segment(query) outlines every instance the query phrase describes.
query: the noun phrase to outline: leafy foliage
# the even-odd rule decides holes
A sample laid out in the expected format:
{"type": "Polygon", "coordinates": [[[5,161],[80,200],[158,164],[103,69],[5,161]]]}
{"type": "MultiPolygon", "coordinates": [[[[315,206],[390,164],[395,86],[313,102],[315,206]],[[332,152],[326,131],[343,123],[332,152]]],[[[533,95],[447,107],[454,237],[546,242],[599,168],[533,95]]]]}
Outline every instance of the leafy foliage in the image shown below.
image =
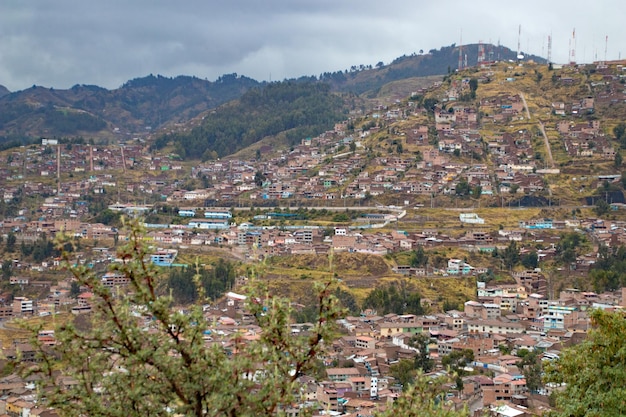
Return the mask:
{"type": "MultiPolygon", "coordinates": [[[[40,373],[45,402],[66,416],[169,416],[173,415],[204,416],[270,416],[296,401],[298,390],[297,378],[315,366],[317,355],[323,351],[325,341],[332,339],[337,319],[343,314],[332,294],[335,283],[331,281],[318,286],[318,318],[307,336],[292,335],[289,329],[290,306],[287,300],[269,296],[261,286],[252,289],[247,307],[255,318],[261,330],[257,339],[249,341],[236,337],[213,344],[204,339],[211,326],[198,303],[185,312],[170,309],[173,299],[169,296],[161,296],[156,292],[159,269],[145,260],[149,254],[148,245],[142,240],[143,232],[136,223],[129,232],[129,243],[119,249],[118,256],[125,261],[112,267],[114,271],[124,275],[131,281],[127,291],[113,291],[103,285],[100,279],[88,269],[81,266],[73,267],[70,259],[66,258],[70,270],[81,285],[88,287],[93,294],[93,311],[88,328],[65,324],[56,329],[58,363],[39,343],[43,362],[31,371],[40,373]],[[60,366],[74,384],[63,385],[63,378],[57,378],[56,369],[60,366]]],[[[205,301],[202,293],[198,301],[205,301]]]]}
{"type": "MultiPolygon", "coordinates": [[[[308,322],[314,322],[319,319],[318,315],[319,311],[319,299],[315,299],[304,307],[297,310],[292,310],[292,318],[296,321],[301,323],[308,322]]],[[[333,292],[333,296],[336,298],[338,303],[343,310],[352,315],[358,314],[360,310],[356,300],[352,293],[341,288],[336,288],[333,292]]]]}
{"type": "Polygon", "coordinates": [[[538,264],[538,256],[537,252],[533,250],[528,252],[521,256],[521,262],[524,267],[528,269],[532,269],[537,268],[538,264]]]}
{"type": "Polygon", "coordinates": [[[556,246],[557,259],[566,264],[570,264],[575,262],[576,258],[586,247],[588,242],[586,236],[577,232],[570,232],[568,233],[561,234],[559,242],[556,246]]]}
{"type": "Polygon", "coordinates": [[[106,208],[106,209],[97,212],[96,216],[92,219],[96,223],[101,223],[107,225],[119,225],[121,220],[121,214],[118,212],[106,208]]]}
{"type": "Polygon", "coordinates": [[[626,248],[623,246],[609,248],[605,245],[600,245],[598,251],[598,258],[589,274],[595,291],[599,292],[610,291],[614,291],[626,285],[626,248]]]}
{"type": "Polygon", "coordinates": [[[474,362],[474,352],[470,349],[464,349],[462,350],[454,350],[449,354],[442,357],[441,362],[444,367],[448,367],[456,376],[455,381],[458,389],[463,389],[463,382],[461,377],[467,374],[465,367],[470,365],[473,360],[474,362]]]}
{"type": "Polygon", "coordinates": [[[615,139],[619,142],[622,148],[626,148],[626,123],[620,123],[614,127],[613,130],[613,134],[615,135],[615,139]]]}
{"type": "Polygon", "coordinates": [[[400,314],[423,314],[424,311],[421,305],[421,296],[415,291],[413,291],[403,282],[399,284],[391,284],[384,286],[379,286],[370,292],[364,301],[363,307],[375,309],[379,315],[383,315],[391,313],[400,314]]]}
{"type": "Polygon", "coordinates": [[[422,333],[412,337],[409,343],[412,347],[418,348],[418,354],[415,358],[414,363],[414,367],[421,370],[426,373],[430,372],[434,367],[435,364],[433,359],[430,358],[430,354],[428,346],[431,340],[426,334],[422,333]]]}
{"type": "Polygon", "coordinates": [[[518,362],[518,366],[522,372],[525,378],[527,388],[533,393],[543,386],[541,377],[542,373],[542,366],[540,353],[536,350],[534,350],[525,354],[520,362],[518,362]]]}
{"type": "Polygon", "coordinates": [[[233,287],[235,282],[235,266],[231,263],[220,258],[212,268],[193,268],[189,267],[181,268],[176,268],[170,271],[167,281],[167,286],[172,292],[173,302],[180,305],[194,303],[198,301],[200,294],[198,287],[198,282],[206,298],[210,300],[215,300],[233,287]]]}
{"type": "Polygon", "coordinates": [[[45,236],[38,239],[33,244],[27,244],[23,241],[20,246],[20,251],[23,255],[27,257],[32,255],[35,262],[40,262],[51,256],[58,256],[59,252],[54,248],[53,242],[45,238],[45,236]]]}
{"type": "Polygon", "coordinates": [[[612,312],[595,310],[590,314],[595,328],[589,332],[586,340],[578,345],[563,351],[558,361],[552,362],[545,366],[546,370],[545,381],[558,384],[565,384],[564,390],[555,391],[557,412],[553,415],[557,417],[608,416],[620,416],[626,414],[626,347],[623,342],[626,335],[626,318],[622,311],[612,312]]]}
{"type": "Polygon", "coordinates": [[[428,254],[426,254],[421,244],[418,248],[411,253],[411,266],[414,267],[422,267],[427,265],[428,263],[428,254]]]}
{"type": "Polygon", "coordinates": [[[465,417],[470,415],[467,409],[457,411],[452,407],[447,405],[442,395],[444,385],[450,383],[450,378],[445,376],[430,378],[418,372],[415,378],[415,382],[406,387],[403,395],[395,401],[391,407],[386,411],[378,416],[381,417],[394,417],[398,416],[407,417],[465,417]]]}
{"type": "Polygon", "coordinates": [[[468,197],[470,194],[470,188],[471,188],[466,178],[461,178],[461,179],[457,184],[455,187],[455,195],[462,197],[468,197]]]}
{"type": "Polygon", "coordinates": [[[421,333],[412,337],[409,342],[410,346],[418,349],[418,352],[414,360],[403,359],[390,366],[390,375],[394,377],[398,384],[407,388],[411,385],[416,383],[418,378],[432,370],[435,364],[431,358],[428,346],[431,340],[426,334],[421,333]]]}

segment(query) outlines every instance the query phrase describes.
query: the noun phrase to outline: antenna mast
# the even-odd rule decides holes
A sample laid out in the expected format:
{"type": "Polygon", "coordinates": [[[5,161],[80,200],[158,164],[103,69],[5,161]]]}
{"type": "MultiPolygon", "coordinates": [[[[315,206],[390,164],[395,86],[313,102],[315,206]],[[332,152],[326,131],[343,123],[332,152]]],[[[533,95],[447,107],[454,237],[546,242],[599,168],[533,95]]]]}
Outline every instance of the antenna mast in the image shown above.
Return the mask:
{"type": "Polygon", "coordinates": [[[521,33],[521,23],[519,26],[518,33],[518,38],[517,51],[517,55],[519,58],[521,51],[520,43],[521,33]]]}
{"type": "Polygon", "coordinates": [[[548,64],[551,64],[552,62],[552,40],[551,35],[548,35],[548,41],[547,58],[548,64]]]}
{"type": "Polygon", "coordinates": [[[484,65],[485,57],[485,49],[481,39],[480,41],[479,39],[478,49],[478,53],[477,62],[480,67],[483,63],[484,65]]]}
{"type": "Polygon", "coordinates": [[[458,65],[458,69],[459,71],[463,69],[463,52],[462,33],[462,28],[461,30],[460,39],[459,52],[458,65]]]}
{"type": "Polygon", "coordinates": [[[572,34],[571,44],[570,59],[570,63],[571,65],[575,65],[576,63],[576,44],[575,33],[575,29],[574,27],[572,34]]]}

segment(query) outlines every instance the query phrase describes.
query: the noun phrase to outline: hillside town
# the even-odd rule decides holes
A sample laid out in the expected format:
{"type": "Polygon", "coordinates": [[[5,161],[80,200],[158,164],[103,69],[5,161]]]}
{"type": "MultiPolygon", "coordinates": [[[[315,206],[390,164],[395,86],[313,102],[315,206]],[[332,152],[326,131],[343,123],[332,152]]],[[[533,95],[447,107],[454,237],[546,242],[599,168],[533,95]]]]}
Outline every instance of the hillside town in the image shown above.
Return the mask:
{"type": "MultiPolygon", "coordinates": [[[[336,416],[369,416],[392,403],[403,390],[395,367],[402,362],[412,363],[422,354],[432,365],[432,373],[446,373],[447,369],[442,363],[451,363],[445,359],[462,355],[461,381],[447,387],[447,398],[453,407],[460,408],[467,404],[479,416],[486,408],[496,416],[538,416],[550,408],[548,398],[556,386],[544,385],[537,381],[538,376],[519,365],[525,356],[533,354],[539,362],[558,359],[561,350],[579,343],[591,325],[586,311],[594,308],[611,309],[623,308],[626,298],[626,287],[617,292],[599,294],[566,288],[555,300],[529,291],[525,284],[489,285],[478,282],[476,301],[466,301],[463,311],[454,310],[428,315],[408,315],[388,314],[381,316],[370,310],[362,311],[359,316],[348,316],[340,321],[340,335],[324,353],[322,377],[302,376],[299,380],[301,402],[287,412],[292,416],[298,416],[301,409],[313,407],[336,416]],[[428,352],[421,352],[415,346],[415,337],[422,337],[428,352]]],[[[229,350],[235,337],[239,340],[255,340],[261,330],[245,307],[246,296],[230,291],[220,303],[206,309],[206,318],[215,325],[204,332],[206,345],[218,344],[229,350]]],[[[37,408],[34,381],[13,374],[0,379],[1,390],[0,409],[10,415],[57,415],[50,411],[37,408]]],[[[37,360],[34,350],[26,340],[16,340],[13,346],[3,346],[2,352],[5,360],[16,360],[26,364],[37,360]]],[[[72,311],[76,314],[86,314],[90,307],[90,293],[80,293],[77,306],[72,311]]],[[[54,331],[44,329],[39,332],[39,340],[47,346],[54,347],[56,342],[54,331]]],[[[112,287],[123,287],[129,282],[107,273],[101,279],[112,287]]],[[[312,323],[293,323],[291,332],[305,335],[312,323]]],[[[29,314],[27,300],[16,298],[23,310],[18,314],[29,314]]],[[[144,317],[145,325],[151,327],[151,317],[144,317]]],[[[521,275],[518,282],[524,282],[525,275],[521,275]]]]}
{"type": "MultiPolygon", "coordinates": [[[[304,138],[283,151],[262,143],[249,151],[256,156],[187,162],[174,153],[152,152],[142,138],[110,146],[43,138],[40,144],[5,150],[6,163],[0,169],[0,193],[4,217],[0,223],[4,253],[0,324],[13,323],[13,319],[54,317],[62,313],[81,321],[91,313],[94,294],[70,276],[60,255],[51,249],[55,236],[67,235],[75,244],[72,251],[77,263],[93,271],[106,288],[124,292],[129,278],[110,269],[124,262],[117,249],[130,238],[118,219],[139,219],[153,251],[145,260],[165,271],[189,266],[186,254],[218,249],[243,265],[289,256],[369,255],[382,258],[392,280],[469,279],[475,286],[472,298],[448,309],[441,299],[420,298],[424,314],[380,314],[370,307],[340,320],[338,338],[327,344],[319,374],[299,376],[299,402],[285,412],[296,417],[306,408],[316,415],[367,417],[390,406],[404,391],[402,368],[420,362],[427,375],[458,375],[457,383],[446,385],[446,405],[457,410],[467,406],[476,417],[488,409],[492,416],[538,416],[551,409],[550,396],[561,387],[541,383],[541,363],[557,360],[562,350],[582,342],[591,326],[588,312],[594,309],[617,310],[626,307],[626,288],[612,284],[593,292],[589,273],[602,259],[626,246],[626,227],[620,147],[609,133],[609,122],[588,116],[614,103],[626,103],[623,65],[594,64],[589,90],[542,107],[527,104],[524,93],[482,95],[473,106],[463,99],[498,80],[495,68],[485,65],[470,77],[450,77],[393,104],[377,104],[371,112],[355,111],[348,120],[317,136],[304,138]],[[565,257],[564,240],[581,235],[565,257]],[[595,163],[601,167],[585,174],[581,167],[595,163]],[[425,262],[415,261],[418,251],[427,256],[425,262]],[[532,254],[528,265],[517,258],[532,254]],[[499,208],[505,215],[487,217],[499,208]],[[507,253],[515,253],[515,262],[505,259],[507,253]],[[32,248],[44,248],[36,257],[32,248]],[[565,154],[568,162],[557,163],[565,154]]],[[[246,275],[239,275],[232,290],[205,306],[205,318],[214,326],[206,330],[204,343],[236,354],[235,342],[256,340],[262,330],[246,308],[246,275]]],[[[56,411],[38,406],[35,380],[9,371],[16,365],[39,361],[30,340],[19,337],[1,347],[4,376],[0,378],[0,416],[54,416],[56,411]]],[[[553,72],[553,84],[566,89],[591,69],[582,65],[553,72]]],[[[504,83],[511,85],[533,76],[531,70],[504,63],[504,83]]],[[[53,328],[43,327],[37,339],[52,350],[57,342],[53,328]]],[[[314,325],[293,322],[290,333],[306,335],[314,325]]],[[[136,313],[147,330],[154,328],[153,317],[136,313]]],[[[69,387],[76,381],[59,374],[58,378],[69,387]]]]}

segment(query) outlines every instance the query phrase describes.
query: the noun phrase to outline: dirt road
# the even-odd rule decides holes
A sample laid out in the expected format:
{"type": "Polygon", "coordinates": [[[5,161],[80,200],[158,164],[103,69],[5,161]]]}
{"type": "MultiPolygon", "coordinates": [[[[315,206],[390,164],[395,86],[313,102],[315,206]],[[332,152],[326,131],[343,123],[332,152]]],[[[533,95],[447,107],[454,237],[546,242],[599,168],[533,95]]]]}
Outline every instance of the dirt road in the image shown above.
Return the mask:
{"type": "MultiPolygon", "coordinates": [[[[546,134],[545,129],[543,123],[539,120],[538,122],[540,130],[542,134],[547,154],[548,161],[550,168],[554,168],[554,163],[551,150],[550,144],[546,134]]],[[[524,94],[520,91],[520,96],[522,100],[525,110],[527,118],[530,121],[531,118],[527,104],[524,94]]]]}

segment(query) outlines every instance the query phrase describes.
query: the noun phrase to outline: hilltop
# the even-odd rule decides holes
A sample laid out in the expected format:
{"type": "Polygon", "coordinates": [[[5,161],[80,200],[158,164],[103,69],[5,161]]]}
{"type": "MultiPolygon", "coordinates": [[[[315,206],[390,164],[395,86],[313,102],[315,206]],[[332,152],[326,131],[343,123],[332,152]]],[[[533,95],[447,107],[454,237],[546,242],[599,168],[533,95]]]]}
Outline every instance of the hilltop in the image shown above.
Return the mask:
{"type": "MultiPolygon", "coordinates": [[[[236,74],[226,74],[213,82],[192,76],[180,76],[172,78],[154,75],[133,79],[116,89],[110,90],[90,85],[76,85],[69,89],[64,90],[35,86],[21,91],[11,92],[0,86],[0,142],[9,142],[13,145],[38,140],[42,137],[92,139],[98,143],[116,143],[136,137],[147,138],[151,133],[163,128],[183,131],[197,125],[199,120],[210,111],[233,100],[239,99],[252,88],[263,88],[269,84],[236,74]]],[[[435,75],[444,75],[457,67],[459,48],[453,45],[425,53],[421,52],[401,57],[386,65],[381,62],[375,66],[355,65],[349,69],[323,73],[318,76],[305,76],[292,80],[285,80],[293,85],[300,83],[322,83],[330,85],[331,92],[359,95],[369,99],[379,99],[404,97],[410,92],[399,83],[392,89],[385,89],[386,85],[400,81],[435,75]]],[[[489,54],[504,59],[513,59],[516,54],[507,48],[484,45],[489,54]]],[[[475,65],[478,45],[463,46],[463,54],[468,57],[468,65],[475,65]]],[[[352,106],[362,108],[364,104],[359,101],[352,106]]]]}
{"type": "Polygon", "coordinates": [[[117,142],[133,136],[144,136],[160,125],[186,121],[207,110],[239,97],[250,88],[261,84],[249,78],[230,74],[211,82],[194,77],[181,76],[173,78],[152,75],[132,80],[115,90],[108,90],[97,86],[77,85],[67,90],[59,90],[37,86],[0,97],[0,138],[7,140],[23,140],[42,137],[84,137],[117,142]]]}

